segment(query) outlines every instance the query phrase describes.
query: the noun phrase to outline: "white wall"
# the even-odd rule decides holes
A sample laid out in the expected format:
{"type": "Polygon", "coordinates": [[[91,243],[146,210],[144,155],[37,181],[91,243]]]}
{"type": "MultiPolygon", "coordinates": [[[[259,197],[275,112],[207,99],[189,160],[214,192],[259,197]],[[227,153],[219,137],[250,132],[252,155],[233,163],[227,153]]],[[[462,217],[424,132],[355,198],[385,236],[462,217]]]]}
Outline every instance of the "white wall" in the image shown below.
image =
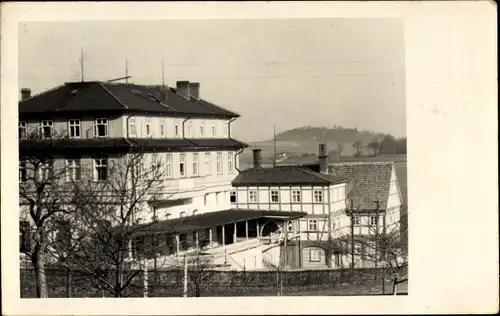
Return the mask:
{"type": "MultiPolygon", "coordinates": [[[[225,138],[229,137],[229,120],[225,119],[205,119],[195,118],[189,119],[186,117],[175,117],[132,115],[128,121],[129,137],[148,138],[148,137],[159,138],[182,138],[183,124],[184,126],[185,138],[225,138]],[[135,122],[136,128],[136,135],[130,135],[131,131],[131,125],[135,122]],[[147,134],[147,126],[149,123],[151,131],[150,135],[147,134]],[[162,136],[161,129],[162,124],[163,126],[163,134],[162,136]],[[176,125],[178,133],[176,135],[176,125]],[[213,132],[215,127],[215,135],[213,132]],[[202,132],[202,126],[203,128],[203,135],[202,132]]],[[[127,135],[127,119],[129,115],[123,117],[123,134],[127,135]]]]}

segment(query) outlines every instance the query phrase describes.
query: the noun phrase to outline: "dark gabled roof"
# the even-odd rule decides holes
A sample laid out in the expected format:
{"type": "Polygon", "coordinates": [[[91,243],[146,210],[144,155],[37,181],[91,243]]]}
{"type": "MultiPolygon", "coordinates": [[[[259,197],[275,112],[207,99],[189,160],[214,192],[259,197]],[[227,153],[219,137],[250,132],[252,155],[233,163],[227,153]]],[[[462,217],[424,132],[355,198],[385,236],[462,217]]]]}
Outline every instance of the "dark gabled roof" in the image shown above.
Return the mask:
{"type": "Polygon", "coordinates": [[[145,234],[153,232],[166,232],[174,234],[194,231],[226,224],[230,224],[260,218],[287,218],[291,220],[303,217],[308,214],[303,212],[287,211],[261,210],[245,209],[230,209],[221,211],[204,213],[197,215],[161,221],[140,225],[140,226],[144,227],[137,230],[138,234],[145,234]]]}
{"type": "Polygon", "coordinates": [[[345,162],[341,163],[331,163],[328,170],[330,174],[337,176],[345,177],[349,179],[347,190],[348,208],[351,208],[350,203],[352,199],[354,211],[371,210],[377,210],[377,205],[376,201],[378,200],[380,204],[380,210],[386,210],[389,194],[390,184],[393,166],[393,162],[345,162]]]}
{"type": "Polygon", "coordinates": [[[19,114],[54,113],[94,112],[103,111],[124,111],[133,112],[156,113],[168,116],[220,117],[239,117],[239,115],[205,100],[192,98],[188,99],[176,93],[176,89],[170,88],[165,89],[161,86],[151,86],[131,84],[99,82],[73,82],[59,86],[41,93],[19,103],[19,114]]]}
{"type": "Polygon", "coordinates": [[[329,185],[338,183],[347,182],[346,177],[328,175],[315,172],[308,168],[292,166],[280,166],[272,168],[254,168],[242,171],[238,175],[232,182],[233,186],[263,186],[278,185],[329,185]]]}
{"type": "Polygon", "coordinates": [[[207,150],[240,149],[248,145],[233,139],[220,139],[200,140],[196,139],[192,140],[180,139],[162,139],[103,138],[78,139],[64,138],[47,140],[34,139],[22,140],[19,141],[19,149],[21,156],[31,154],[35,155],[92,153],[98,153],[138,151],[158,151],[162,152],[175,151],[198,151],[207,150]]]}

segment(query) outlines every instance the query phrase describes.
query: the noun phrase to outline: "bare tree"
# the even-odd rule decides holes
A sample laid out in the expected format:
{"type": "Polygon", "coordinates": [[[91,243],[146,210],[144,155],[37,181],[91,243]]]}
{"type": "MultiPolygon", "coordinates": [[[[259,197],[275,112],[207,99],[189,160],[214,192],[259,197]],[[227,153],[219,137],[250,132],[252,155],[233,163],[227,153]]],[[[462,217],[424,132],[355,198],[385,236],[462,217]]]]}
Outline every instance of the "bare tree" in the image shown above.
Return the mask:
{"type": "Polygon", "coordinates": [[[198,252],[187,260],[188,267],[187,268],[189,281],[191,282],[194,288],[194,297],[200,297],[204,294],[207,289],[211,289],[211,285],[213,284],[213,279],[220,271],[214,263],[214,257],[210,255],[204,255],[198,252]]]}
{"type": "Polygon", "coordinates": [[[173,194],[167,192],[164,187],[165,169],[160,159],[153,155],[151,159],[143,153],[131,153],[113,160],[108,160],[109,166],[99,177],[102,181],[94,182],[91,176],[80,182],[75,193],[73,202],[78,212],[73,225],[76,230],[73,238],[77,244],[78,253],[71,258],[70,264],[91,275],[96,286],[116,297],[122,297],[125,291],[133,282],[143,269],[157,269],[169,264],[168,256],[161,253],[161,249],[165,249],[165,245],[160,244],[166,240],[165,235],[167,228],[155,231],[155,204],[160,199],[168,199],[173,194]],[[144,224],[141,217],[153,215],[153,220],[144,224]]]}
{"type": "Polygon", "coordinates": [[[67,207],[73,195],[72,183],[68,181],[68,175],[66,166],[53,156],[45,154],[43,149],[52,147],[64,140],[65,136],[55,135],[50,130],[51,135],[44,135],[38,131],[27,135],[27,139],[21,140],[21,146],[19,166],[19,193],[21,212],[25,220],[20,225],[22,238],[21,243],[21,253],[25,255],[32,264],[35,271],[37,297],[42,298],[48,297],[45,268],[48,258],[48,252],[50,244],[50,238],[54,231],[58,218],[72,216],[72,209],[67,207]],[[27,212],[28,216],[24,216],[23,212],[27,212]]]}

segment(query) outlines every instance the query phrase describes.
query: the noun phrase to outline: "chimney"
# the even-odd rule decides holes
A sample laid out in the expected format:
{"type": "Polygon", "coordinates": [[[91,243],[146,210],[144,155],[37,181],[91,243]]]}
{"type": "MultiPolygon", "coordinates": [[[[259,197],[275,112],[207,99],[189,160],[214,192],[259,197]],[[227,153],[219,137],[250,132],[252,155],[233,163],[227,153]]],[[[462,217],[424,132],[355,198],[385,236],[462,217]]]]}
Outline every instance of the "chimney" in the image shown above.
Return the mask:
{"type": "Polygon", "coordinates": [[[21,94],[21,99],[24,100],[31,98],[31,89],[27,88],[23,88],[23,90],[22,88],[20,92],[21,94]]]}
{"type": "Polygon", "coordinates": [[[319,169],[320,173],[327,174],[328,172],[328,159],[327,148],[326,144],[319,144],[319,152],[318,156],[319,160],[319,169]]]}
{"type": "Polygon", "coordinates": [[[199,99],[199,97],[200,83],[196,82],[190,82],[189,85],[189,90],[190,96],[196,99],[199,99]]]}
{"type": "Polygon", "coordinates": [[[190,85],[189,81],[177,81],[176,84],[177,93],[182,96],[188,99],[190,98],[190,85]]]}
{"type": "Polygon", "coordinates": [[[260,168],[261,166],[261,149],[253,149],[253,158],[254,168],[260,168]]]}

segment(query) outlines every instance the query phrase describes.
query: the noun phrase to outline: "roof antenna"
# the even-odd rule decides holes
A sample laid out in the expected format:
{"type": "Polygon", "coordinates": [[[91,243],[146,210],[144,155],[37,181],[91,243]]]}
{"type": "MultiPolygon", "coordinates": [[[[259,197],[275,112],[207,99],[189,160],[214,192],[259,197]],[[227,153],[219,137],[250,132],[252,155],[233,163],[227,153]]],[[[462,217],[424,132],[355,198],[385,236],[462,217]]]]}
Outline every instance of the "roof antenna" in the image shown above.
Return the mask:
{"type": "Polygon", "coordinates": [[[125,62],[125,83],[128,84],[128,77],[129,79],[128,72],[128,60],[126,57],[125,62]]]}
{"type": "Polygon", "coordinates": [[[80,58],[81,74],[81,82],[84,82],[84,60],[83,49],[83,45],[81,48],[80,56],[81,54],[80,58]]]}
{"type": "Polygon", "coordinates": [[[166,103],[167,99],[167,90],[165,85],[164,74],[164,58],[162,55],[162,63],[161,61],[162,68],[162,86],[163,94],[163,98],[166,103]]]}

